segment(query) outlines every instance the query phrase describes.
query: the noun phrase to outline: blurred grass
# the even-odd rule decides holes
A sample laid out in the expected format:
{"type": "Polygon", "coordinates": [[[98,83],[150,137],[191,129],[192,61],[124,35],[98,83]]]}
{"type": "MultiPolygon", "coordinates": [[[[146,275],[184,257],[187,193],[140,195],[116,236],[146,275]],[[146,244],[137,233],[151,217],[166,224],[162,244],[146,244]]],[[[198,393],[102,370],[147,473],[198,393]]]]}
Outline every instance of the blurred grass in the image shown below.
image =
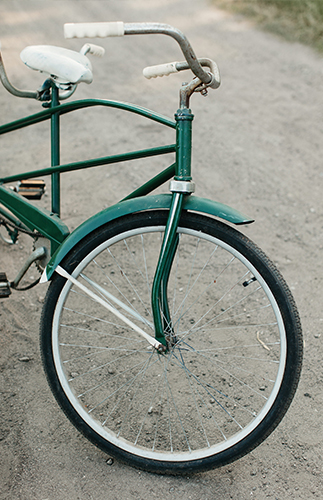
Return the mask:
{"type": "Polygon", "coordinates": [[[213,3],[219,7],[238,13],[241,13],[255,20],[262,28],[275,33],[291,41],[297,41],[311,46],[323,53],[323,0],[213,0],[213,3]]]}

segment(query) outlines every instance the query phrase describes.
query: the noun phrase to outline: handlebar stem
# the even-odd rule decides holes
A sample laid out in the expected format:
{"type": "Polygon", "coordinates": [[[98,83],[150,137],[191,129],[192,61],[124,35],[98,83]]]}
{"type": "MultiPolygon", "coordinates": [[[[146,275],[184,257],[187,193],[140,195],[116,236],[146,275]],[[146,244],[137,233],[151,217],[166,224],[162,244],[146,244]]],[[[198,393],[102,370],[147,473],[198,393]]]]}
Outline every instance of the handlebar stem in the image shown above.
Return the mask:
{"type": "Polygon", "coordinates": [[[181,89],[180,90],[180,109],[186,109],[190,108],[190,98],[192,94],[196,91],[200,90],[199,87],[201,87],[202,83],[199,78],[195,78],[190,82],[182,85],[181,89]]]}

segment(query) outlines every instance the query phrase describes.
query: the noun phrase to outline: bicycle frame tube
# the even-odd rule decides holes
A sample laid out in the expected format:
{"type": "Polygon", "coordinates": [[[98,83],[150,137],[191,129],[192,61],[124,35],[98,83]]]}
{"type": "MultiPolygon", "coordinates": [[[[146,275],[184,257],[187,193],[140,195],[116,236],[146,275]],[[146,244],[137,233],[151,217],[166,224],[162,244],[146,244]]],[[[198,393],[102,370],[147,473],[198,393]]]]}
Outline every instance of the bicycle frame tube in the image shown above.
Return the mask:
{"type": "Polygon", "coordinates": [[[186,108],[177,110],[175,117],[177,123],[176,132],[176,144],[177,148],[176,153],[176,158],[177,170],[175,176],[175,180],[182,181],[189,181],[192,179],[191,174],[191,160],[192,138],[192,123],[194,116],[189,108],[186,108]]]}
{"type": "MultiPolygon", "coordinates": [[[[176,152],[176,143],[123,154],[119,154],[72,163],[60,165],[60,116],[81,109],[99,106],[116,108],[137,114],[171,128],[176,128],[176,123],[168,118],[142,107],[117,101],[90,99],[61,104],[58,100],[58,90],[54,85],[52,95],[52,100],[49,108],[41,112],[4,125],[0,126],[0,135],[8,133],[49,119],[51,123],[51,167],[36,170],[0,178],[0,202],[7,209],[0,208],[0,214],[16,225],[20,225],[19,220],[23,223],[22,227],[40,232],[50,239],[52,243],[52,255],[69,233],[68,228],[59,220],[60,212],[60,173],[98,166],[117,163],[125,161],[176,152]],[[52,203],[51,212],[39,209],[17,194],[1,186],[3,184],[24,180],[48,175],[52,178],[51,187],[51,197],[52,203]]],[[[128,195],[125,199],[146,195],[174,176],[175,170],[175,164],[172,165],[128,195]]]]}
{"type": "MultiPolygon", "coordinates": [[[[0,202],[9,210],[31,231],[36,231],[40,233],[51,241],[51,254],[53,254],[64,240],[69,234],[69,231],[67,227],[56,214],[51,213],[47,210],[35,207],[24,198],[16,193],[0,185],[0,202]]],[[[6,213],[0,209],[0,213],[6,217],[6,213]]]]}
{"type": "Polygon", "coordinates": [[[83,100],[75,101],[68,103],[64,103],[44,110],[40,112],[12,122],[0,126],[0,135],[32,125],[49,119],[51,115],[57,112],[60,116],[81,109],[99,106],[116,108],[137,114],[157,122],[174,129],[176,128],[176,122],[160,114],[139,106],[119,101],[99,99],[85,99],[83,100]]]}
{"type": "MultiPolygon", "coordinates": [[[[59,109],[51,115],[51,166],[54,167],[60,165],[60,118],[59,109]]],[[[51,196],[52,212],[60,216],[60,172],[55,172],[51,174],[51,196]]],[[[52,95],[51,108],[56,108],[59,104],[59,89],[52,83],[52,95]]]]}

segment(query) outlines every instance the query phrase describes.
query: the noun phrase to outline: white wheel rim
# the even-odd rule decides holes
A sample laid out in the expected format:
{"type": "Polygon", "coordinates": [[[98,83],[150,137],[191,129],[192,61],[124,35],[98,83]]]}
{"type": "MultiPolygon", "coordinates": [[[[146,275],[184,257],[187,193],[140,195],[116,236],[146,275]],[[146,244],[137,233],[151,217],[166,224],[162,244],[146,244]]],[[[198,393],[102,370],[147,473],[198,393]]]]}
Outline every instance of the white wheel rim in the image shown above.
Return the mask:
{"type": "MultiPolygon", "coordinates": [[[[268,286],[256,270],[244,256],[222,241],[212,236],[203,233],[203,238],[227,250],[244,264],[256,278],[265,291],[276,317],[280,334],[280,359],[275,384],[266,403],[255,419],[245,428],[225,441],[196,451],[179,453],[175,452],[161,452],[139,447],[119,437],[112,431],[108,432],[100,423],[93,419],[83,407],[75,396],[66,378],[59,354],[59,342],[58,335],[59,331],[60,313],[71,285],[68,281],[64,286],[60,294],[55,311],[53,322],[53,330],[52,345],[54,362],[59,380],[65,394],[76,411],[85,422],[101,437],[117,447],[133,455],[143,458],[160,461],[179,462],[203,459],[227,450],[240,442],[254,431],[264,419],[272,407],[281,387],[285,370],[287,351],[286,335],[282,317],[275,299],[268,286]]],[[[86,257],[72,273],[75,278],[91,260],[104,249],[118,241],[135,235],[153,232],[161,232],[162,226],[139,228],[120,234],[99,246],[86,257]]],[[[181,233],[197,237],[202,237],[200,232],[185,228],[180,228],[181,233]]]]}

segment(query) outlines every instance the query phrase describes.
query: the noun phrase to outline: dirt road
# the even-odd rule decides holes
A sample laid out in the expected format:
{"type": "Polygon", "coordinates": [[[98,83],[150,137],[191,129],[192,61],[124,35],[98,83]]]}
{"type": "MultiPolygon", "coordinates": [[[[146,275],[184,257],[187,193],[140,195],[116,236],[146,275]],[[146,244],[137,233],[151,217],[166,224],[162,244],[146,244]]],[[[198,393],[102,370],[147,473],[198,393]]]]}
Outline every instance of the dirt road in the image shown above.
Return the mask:
{"type": "MultiPolygon", "coordinates": [[[[27,45],[45,43],[79,49],[83,41],[63,41],[63,22],[102,21],[154,21],[172,24],[187,34],[198,56],[211,57],[219,63],[223,85],[206,99],[196,96],[192,102],[195,115],[194,160],[200,178],[196,194],[226,203],[255,218],[256,223],[242,229],[265,250],[278,266],[292,289],[301,314],[305,340],[305,360],[300,386],[289,412],[272,436],[256,450],[236,463],[207,473],[177,478],[143,473],[116,462],[109,466],[106,457],[76,432],[59,409],[50,392],[41,367],[38,343],[38,325],[46,286],[42,285],[28,292],[14,292],[10,298],[0,302],[0,388],[1,393],[0,446],[0,498],[4,500],[74,500],[181,499],[185,500],[246,499],[299,499],[322,498],[323,410],[322,328],[323,324],[322,302],[323,290],[322,264],[323,98],[323,60],[308,48],[286,42],[257,30],[248,22],[217,10],[205,0],[146,0],[92,1],[0,0],[0,38],[8,73],[16,86],[35,88],[41,84],[41,76],[23,67],[18,54],[27,45]]],[[[81,85],[76,97],[104,97],[134,102],[172,116],[177,107],[177,95],[181,76],[145,81],[141,73],[144,66],[181,59],[177,46],[170,38],[152,36],[101,40],[106,52],[104,59],[93,60],[95,78],[91,86],[81,85]]],[[[105,155],[107,145],[115,153],[164,141],[158,128],[148,126],[137,118],[129,121],[116,112],[102,116],[93,111],[63,120],[62,161],[105,155]]],[[[118,200],[164,163],[161,159],[92,170],[84,173],[64,176],[62,216],[71,229],[93,213],[118,200]]],[[[0,159],[1,176],[32,167],[47,166],[49,162],[48,129],[37,126],[1,139],[0,159]]],[[[16,99],[0,88],[1,124],[39,110],[39,103],[16,99]]],[[[0,268],[12,279],[20,264],[30,251],[27,240],[22,237],[13,249],[0,242],[0,268]]]]}

